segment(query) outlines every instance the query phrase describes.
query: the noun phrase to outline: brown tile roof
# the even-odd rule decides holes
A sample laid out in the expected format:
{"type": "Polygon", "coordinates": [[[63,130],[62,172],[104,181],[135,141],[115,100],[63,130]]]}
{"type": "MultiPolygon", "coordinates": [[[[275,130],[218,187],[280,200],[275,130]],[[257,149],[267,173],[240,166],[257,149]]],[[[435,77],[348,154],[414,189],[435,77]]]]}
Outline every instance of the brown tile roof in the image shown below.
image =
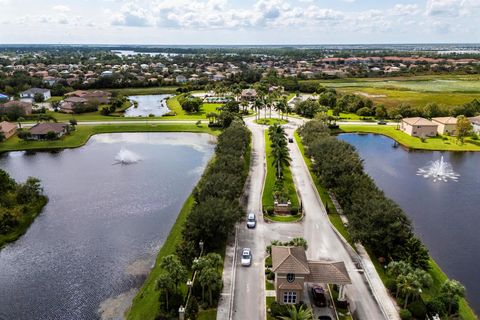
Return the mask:
{"type": "Polygon", "coordinates": [[[423,126],[438,126],[438,125],[429,120],[426,119],[421,117],[414,117],[410,118],[404,118],[402,121],[410,125],[423,126]]]}
{"type": "Polygon", "coordinates": [[[39,123],[34,126],[29,130],[31,134],[38,135],[42,135],[46,134],[51,131],[58,133],[64,131],[67,124],[63,123],[39,123]]]}
{"type": "Polygon", "coordinates": [[[0,122],[0,131],[3,132],[9,132],[17,127],[16,125],[6,121],[2,121],[4,122],[0,122]]]}
{"type": "Polygon", "coordinates": [[[431,119],[433,120],[431,121],[436,122],[442,124],[456,124],[457,122],[457,118],[453,117],[436,117],[431,119]]]}
{"type": "Polygon", "coordinates": [[[302,247],[290,247],[272,246],[272,269],[274,272],[283,273],[307,274],[311,273],[310,272],[306,256],[305,251],[302,247]]]}
{"type": "Polygon", "coordinates": [[[472,124],[475,124],[480,125],[480,114],[479,116],[473,117],[468,118],[472,124]]]}
{"type": "Polygon", "coordinates": [[[289,290],[303,290],[303,289],[302,285],[298,282],[288,283],[290,282],[282,282],[278,287],[278,289],[289,290]]]}
{"type": "Polygon", "coordinates": [[[344,263],[342,262],[316,261],[309,261],[308,263],[311,273],[307,276],[306,281],[318,283],[326,283],[342,285],[343,284],[351,284],[351,280],[349,276],[344,263]]]}

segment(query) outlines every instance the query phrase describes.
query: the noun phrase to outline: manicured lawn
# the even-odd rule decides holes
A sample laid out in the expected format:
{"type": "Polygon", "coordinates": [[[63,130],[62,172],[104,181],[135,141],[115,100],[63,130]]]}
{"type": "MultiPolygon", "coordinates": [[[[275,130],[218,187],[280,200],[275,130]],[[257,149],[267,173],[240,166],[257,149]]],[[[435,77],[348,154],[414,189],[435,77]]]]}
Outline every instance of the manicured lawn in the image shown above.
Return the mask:
{"type": "Polygon", "coordinates": [[[275,288],[274,284],[267,280],[266,279],[265,284],[266,290],[275,290],[275,288]]]}
{"type": "Polygon", "coordinates": [[[266,305],[267,311],[266,309],[267,320],[274,320],[277,319],[273,317],[268,310],[269,310],[272,303],[275,302],[275,297],[266,297],[266,305]]]}
{"type": "MultiPolygon", "coordinates": [[[[354,113],[340,113],[339,117],[341,122],[342,121],[375,121],[374,117],[363,117],[358,115],[354,113]]],[[[328,115],[332,116],[333,114],[333,113],[332,109],[329,109],[327,113],[328,115]]]]}
{"type": "Polygon", "coordinates": [[[130,309],[127,314],[127,319],[147,320],[155,318],[159,309],[159,291],[156,290],[156,280],[162,271],[162,269],[159,264],[162,258],[175,252],[176,245],[182,240],[182,228],[193,206],[194,202],[193,196],[191,194],[184,204],[167,238],[163,244],[157,256],[155,265],[149,274],[143,285],[137,294],[133,301],[130,309]]]}
{"type": "MultiPolygon", "coordinates": [[[[276,171],[273,163],[273,159],[270,155],[271,153],[271,143],[269,138],[268,131],[266,131],[265,134],[266,151],[267,159],[267,171],[263,193],[262,202],[264,207],[274,207],[274,201],[273,192],[276,179],[276,171]]],[[[299,202],[290,168],[283,168],[284,184],[289,194],[292,207],[299,207],[299,202]]]]}
{"type": "Polygon", "coordinates": [[[199,320],[215,320],[217,315],[217,310],[215,309],[211,309],[207,310],[200,310],[197,318],[199,320]]]}
{"type": "Polygon", "coordinates": [[[283,124],[287,124],[288,122],[289,121],[277,118],[263,118],[261,119],[255,120],[255,123],[263,125],[267,125],[269,126],[275,124],[279,124],[279,125],[283,124]]]}
{"type": "Polygon", "coordinates": [[[340,126],[341,132],[349,132],[372,133],[385,135],[395,140],[404,146],[413,149],[435,150],[446,151],[480,151],[480,140],[476,141],[469,138],[466,139],[464,144],[462,145],[457,142],[455,137],[443,136],[439,136],[432,138],[427,138],[423,143],[420,138],[412,137],[401,131],[396,129],[396,126],[376,125],[343,125],[340,126]]]}
{"type": "Polygon", "coordinates": [[[303,217],[303,214],[299,214],[295,215],[288,215],[284,216],[278,215],[264,215],[264,219],[265,218],[272,221],[278,222],[282,222],[286,223],[291,222],[296,222],[300,221],[303,217]]]}
{"type": "Polygon", "coordinates": [[[175,96],[167,100],[167,104],[170,110],[174,111],[177,114],[174,116],[166,116],[161,118],[165,120],[171,119],[176,120],[182,119],[183,120],[200,120],[207,119],[206,114],[210,112],[215,112],[220,113],[217,110],[218,107],[222,106],[222,104],[217,104],[209,103],[203,104],[199,112],[192,113],[188,113],[184,111],[178,101],[178,97],[175,96]]]}
{"type": "Polygon", "coordinates": [[[38,150],[53,149],[72,148],[79,147],[85,144],[92,135],[103,133],[130,132],[194,132],[207,133],[216,135],[220,131],[215,131],[204,125],[197,126],[193,124],[135,124],[121,123],[123,124],[107,125],[83,126],[77,126],[76,131],[69,135],[65,136],[58,140],[50,141],[24,141],[15,136],[5,141],[0,143],[0,152],[23,150],[38,150]]]}

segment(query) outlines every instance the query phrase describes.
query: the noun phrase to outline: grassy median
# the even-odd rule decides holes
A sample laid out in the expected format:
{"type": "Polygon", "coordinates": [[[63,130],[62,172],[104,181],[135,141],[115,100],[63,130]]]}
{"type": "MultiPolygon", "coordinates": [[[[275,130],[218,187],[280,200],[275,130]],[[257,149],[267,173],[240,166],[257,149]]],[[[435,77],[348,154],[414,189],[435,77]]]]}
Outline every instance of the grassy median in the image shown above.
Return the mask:
{"type": "Polygon", "coordinates": [[[393,139],[405,147],[412,149],[448,151],[480,151],[480,140],[474,140],[471,138],[466,138],[464,143],[460,144],[455,137],[447,136],[439,136],[431,138],[427,138],[423,141],[419,138],[411,136],[399,130],[397,130],[395,126],[379,125],[340,125],[340,132],[349,133],[371,133],[384,135],[393,139]]]}

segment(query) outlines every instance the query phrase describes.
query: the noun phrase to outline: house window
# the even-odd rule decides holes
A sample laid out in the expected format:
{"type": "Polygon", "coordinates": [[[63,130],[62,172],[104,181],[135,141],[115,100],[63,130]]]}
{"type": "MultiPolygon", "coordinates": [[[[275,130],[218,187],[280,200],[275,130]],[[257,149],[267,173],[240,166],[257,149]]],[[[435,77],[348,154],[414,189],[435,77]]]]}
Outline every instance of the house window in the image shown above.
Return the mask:
{"type": "Polygon", "coordinates": [[[297,298],[297,293],[295,292],[284,292],[283,298],[283,302],[286,304],[296,304],[297,298]]]}
{"type": "Polygon", "coordinates": [[[291,283],[295,281],[295,275],[292,273],[288,273],[287,276],[287,280],[290,284],[291,283]]]}

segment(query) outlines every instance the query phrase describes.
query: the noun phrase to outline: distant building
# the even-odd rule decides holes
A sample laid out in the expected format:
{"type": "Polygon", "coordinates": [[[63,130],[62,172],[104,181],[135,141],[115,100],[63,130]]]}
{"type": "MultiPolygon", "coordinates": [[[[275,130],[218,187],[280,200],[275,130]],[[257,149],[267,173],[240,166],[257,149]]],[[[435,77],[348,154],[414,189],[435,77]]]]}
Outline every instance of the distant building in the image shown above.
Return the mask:
{"type": "Polygon", "coordinates": [[[75,108],[83,105],[87,103],[88,101],[87,99],[79,97],[73,96],[67,98],[61,102],[59,108],[61,112],[66,113],[75,113],[75,108]]]}
{"type": "Polygon", "coordinates": [[[479,116],[473,117],[468,118],[472,124],[473,130],[476,134],[480,134],[480,114],[479,116]]]}
{"type": "Polygon", "coordinates": [[[53,132],[56,136],[58,138],[66,134],[67,132],[68,125],[64,123],[38,123],[29,130],[31,137],[32,140],[44,140],[46,139],[49,132],[53,132]]]}
{"type": "Polygon", "coordinates": [[[175,79],[177,83],[185,83],[187,82],[187,78],[186,77],[182,75],[180,75],[176,76],[176,79],[175,79]]]}
{"type": "Polygon", "coordinates": [[[435,117],[437,118],[432,118],[432,122],[433,122],[438,125],[437,132],[442,135],[448,134],[449,135],[455,135],[456,133],[457,118],[453,117],[435,117]]]}
{"type": "Polygon", "coordinates": [[[49,89],[36,88],[33,88],[29,89],[20,93],[20,98],[23,99],[34,99],[35,95],[39,94],[43,96],[43,100],[45,100],[45,101],[51,98],[51,93],[49,89]]]}
{"type": "Polygon", "coordinates": [[[5,139],[7,139],[14,135],[16,132],[17,127],[16,125],[9,122],[3,121],[4,122],[0,122],[0,131],[5,137],[5,139]]]}
{"type": "Polygon", "coordinates": [[[245,101],[252,101],[256,99],[257,95],[257,93],[255,89],[244,89],[241,93],[241,99],[245,101]]]}
{"type": "Polygon", "coordinates": [[[318,261],[311,261],[307,260],[305,251],[303,247],[294,247],[272,246],[272,270],[275,274],[275,285],[276,301],[281,304],[295,304],[305,300],[303,296],[306,283],[326,284],[335,284],[339,286],[339,300],[345,300],[345,285],[351,284],[351,280],[345,266],[344,262],[318,261]]]}
{"type": "Polygon", "coordinates": [[[215,74],[213,77],[213,81],[221,81],[225,79],[225,76],[223,74],[219,73],[215,74]]]}
{"type": "Polygon", "coordinates": [[[10,101],[2,105],[0,105],[0,114],[5,113],[7,113],[10,108],[22,108],[26,116],[32,114],[32,103],[28,102],[16,101],[10,101]]]}
{"type": "Polygon", "coordinates": [[[400,130],[406,133],[411,136],[423,138],[429,137],[433,137],[437,135],[437,131],[438,125],[431,121],[424,118],[418,117],[414,117],[412,118],[404,118],[400,125],[400,130]]]}
{"type": "Polygon", "coordinates": [[[78,90],[66,94],[65,96],[68,97],[74,97],[83,98],[90,102],[91,102],[95,101],[101,104],[110,104],[111,94],[110,92],[97,90],[93,91],[86,91],[78,90]]]}

